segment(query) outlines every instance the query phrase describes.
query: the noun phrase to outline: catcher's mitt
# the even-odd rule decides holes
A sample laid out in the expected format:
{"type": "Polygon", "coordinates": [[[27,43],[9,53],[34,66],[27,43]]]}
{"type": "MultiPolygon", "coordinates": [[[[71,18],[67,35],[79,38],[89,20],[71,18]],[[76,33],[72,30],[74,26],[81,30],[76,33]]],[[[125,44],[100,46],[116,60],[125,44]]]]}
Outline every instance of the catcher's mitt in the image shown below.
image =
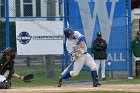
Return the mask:
{"type": "Polygon", "coordinates": [[[26,82],[31,82],[33,79],[34,78],[32,73],[30,73],[25,76],[24,77],[23,81],[26,82]]]}

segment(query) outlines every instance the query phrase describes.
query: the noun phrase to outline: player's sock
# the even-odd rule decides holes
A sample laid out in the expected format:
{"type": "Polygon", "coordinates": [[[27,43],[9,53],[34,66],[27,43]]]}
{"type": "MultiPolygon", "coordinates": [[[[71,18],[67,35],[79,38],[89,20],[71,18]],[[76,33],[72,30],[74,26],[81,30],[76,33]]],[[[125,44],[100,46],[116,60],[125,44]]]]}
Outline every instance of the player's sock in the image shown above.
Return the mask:
{"type": "Polygon", "coordinates": [[[96,84],[94,85],[98,84],[96,85],[100,84],[98,82],[98,78],[97,71],[91,71],[91,75],[93,80],[93,85],[96,84]]]}
{"type": "Polygon", "coordinates": [[[70,72],[67,73],[61,78],[66,79],[71,77],[70,72]]]}

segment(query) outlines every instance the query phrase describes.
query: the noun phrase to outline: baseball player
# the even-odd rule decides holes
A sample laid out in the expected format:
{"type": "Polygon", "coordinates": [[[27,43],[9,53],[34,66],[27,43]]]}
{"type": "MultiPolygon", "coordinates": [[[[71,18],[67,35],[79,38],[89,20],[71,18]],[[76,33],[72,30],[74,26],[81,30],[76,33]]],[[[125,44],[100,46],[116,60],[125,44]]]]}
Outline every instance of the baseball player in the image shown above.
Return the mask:
{"type": "Polygon", "coordinates": [[[140,30],[139,32],[138,30],[137,35],[132,42],[132,50],[134,57],[134,59],[136,63],[135,66],[136,64],[135,74],[136,72],[136,78],[140,78],[140,30]]]}
{"type": "Polygon", "coordinates": [[[105,65],[106,67],[105,63],[107,58],[106,48],[107,50],[107,45],[106,41],[102,38],[102,36],[101,32],[98,32],[97,34],[97,38],[94,40],[92,44],[93,44],[92,50],[93,56],[94,54],[94,58],[97,68],[97,74],[99,74],[99,69],[101,64],[101,77],[102,79],[100,80],[106,80],[105,73],[105,65]]]}
{"type": "Polygon", "coordinates": [[[67,50],[75,61],[73,65],[74,65],[73,67],[73,71],[71,71],[65,74],[59,79],[58,83],[58,87],[61,87],[63,79],[67,79],[68,78],[77,76],[80,72],[84,64],[85,65],[89,67],[91,71],[91,75],[93,80],[93,87],[96,87],[101,85],[98,81],[97,71],[95,62],[94,61],[94,60],[88,52],[87,54],[87,48],[85,40],[85,38],[80,32],[71,30],[70,28],[66,28],[65,30],[64,28],[64,33],[67,39],[66,44],[67,50]]]}
{"type": "Polygon", "coordinates": [[[0,61],[0,89],[7,89],[11,87],[11,83],[10,80],[11,82],[11,77],[14,77],[26,82],[28,82],[29,80],[29,76],[30,78],[30,80],[34,77],[33,76],[32,74],[29,74],[25,76],[21,76],[15,72],[14,65],[15,61],[14,63],[14,59],[16,54],[15,49],[11,48],[6,48],[4,51],[3,56],[2,54],[2,59],[0,61]]]}

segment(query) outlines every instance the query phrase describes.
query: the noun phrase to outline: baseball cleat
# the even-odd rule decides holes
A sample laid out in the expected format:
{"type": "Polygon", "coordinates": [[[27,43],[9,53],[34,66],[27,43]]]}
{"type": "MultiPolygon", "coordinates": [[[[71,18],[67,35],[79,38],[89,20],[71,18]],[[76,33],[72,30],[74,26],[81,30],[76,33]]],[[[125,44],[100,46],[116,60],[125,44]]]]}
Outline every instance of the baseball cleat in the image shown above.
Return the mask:
{"type": "Polygon", "coordinates": [[[61,77],[58,82],[58,87],[61,87],[63,79],[61,77]]]}
{"type": "Polygon", "coordinates": [[[99,82],[98,83],[94,83],[93,86],[94,87],[100,87],[101,85],[99,82]]]}

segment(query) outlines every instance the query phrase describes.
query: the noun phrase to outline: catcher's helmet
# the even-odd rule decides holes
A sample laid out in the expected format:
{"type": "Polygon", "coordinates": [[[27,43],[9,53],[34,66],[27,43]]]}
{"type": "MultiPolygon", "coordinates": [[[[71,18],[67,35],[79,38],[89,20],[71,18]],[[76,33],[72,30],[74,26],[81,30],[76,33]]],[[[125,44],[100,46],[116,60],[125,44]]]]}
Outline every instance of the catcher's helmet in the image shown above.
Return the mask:
{"type": "Polygon", "coordinates": [[[74,32],[69,28],[65,28],[64,31],[65,36],[68,38],[70,38],[68,37],[74,34],[74,32]]]}
{"type": "Polygon", "coordinates": [[[4,51],[4,53],[8,53],[15,52],[15,49],[8,47],[10,48],[6,48],[4,51]]]}
{"type": "Polygon", "coordinates": [[[16,53],[15,49],[8,47],[10,48],[6,48],[4,51],[3,56],[4,60],[6,55],[10,55],[12,60],[13,58],[14,60],[16,53]]]}
{"type": "Polygon", "coordinates": [[[138,30],[137,35],[140,35],[140,31],[139,32],[138,30]]]}

